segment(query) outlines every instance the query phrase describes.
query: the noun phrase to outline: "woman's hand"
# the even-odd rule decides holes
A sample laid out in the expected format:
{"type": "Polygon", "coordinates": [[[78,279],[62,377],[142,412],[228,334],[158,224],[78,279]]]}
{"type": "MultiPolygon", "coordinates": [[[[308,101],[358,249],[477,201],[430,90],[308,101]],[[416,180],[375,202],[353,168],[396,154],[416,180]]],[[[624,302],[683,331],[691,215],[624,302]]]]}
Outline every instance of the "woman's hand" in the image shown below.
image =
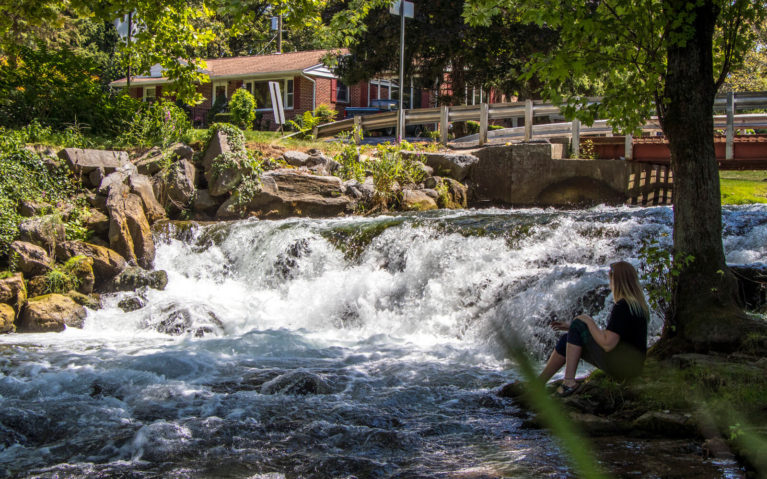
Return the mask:
{"type": "Polygon", "coordinates": [[[556,321],[551,323],[551,327],[556,331],[568,331],[570,326],[570,321],[556,321]]]}

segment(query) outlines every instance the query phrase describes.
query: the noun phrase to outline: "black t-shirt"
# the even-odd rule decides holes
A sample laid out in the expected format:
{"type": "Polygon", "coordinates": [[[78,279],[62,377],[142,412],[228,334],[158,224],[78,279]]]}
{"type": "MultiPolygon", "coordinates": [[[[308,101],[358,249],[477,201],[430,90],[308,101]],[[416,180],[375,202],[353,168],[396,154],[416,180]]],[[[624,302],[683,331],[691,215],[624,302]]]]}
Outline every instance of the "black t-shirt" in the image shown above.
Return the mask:
{"type": "Polygon", "coordinates": [[[621,298],[613,307],[606,329],[620,335],[620,340],[618,346],[629,345],[645,355],[647,348],[647,322],[645,318],[640,315],[633,314],[626,300],[621,298]]]}

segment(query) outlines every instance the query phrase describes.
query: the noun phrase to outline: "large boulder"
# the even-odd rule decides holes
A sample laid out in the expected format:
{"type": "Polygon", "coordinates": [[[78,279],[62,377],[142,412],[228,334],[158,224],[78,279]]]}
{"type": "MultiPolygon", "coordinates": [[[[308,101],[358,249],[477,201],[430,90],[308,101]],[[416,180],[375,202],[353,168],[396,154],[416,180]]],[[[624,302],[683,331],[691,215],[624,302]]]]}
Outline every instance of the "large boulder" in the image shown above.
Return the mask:
{"type": "Polygon", "coordinates": [[[68,269],[68,273],[77,280],[77,285],[76,292],[86,295],[90,294],[93,292],[95,281],[95,277],[93,269],[94,262],[92,258],[84,256],[80,256],[69,260],[67,263],[68,269]]]}
{"type": "Polygon", "coordinates": [[[120,196],[125,196],[129,193],[135,194],[141,199],[141,203],[144,211],[144,216],[152,223],[168,219],[167,218],[166,212],[155,196],[152,180],[148,177],[137,172],[134,165],[128,164],[104,178],[100,183],[98,191],[100,195],[106,196],[105,208],[111,214],[108,203],[110,198],[120,196]]]}
{"type": "Polygon", "coordinates": [[[106,285],[105,290],[109,292],[134,291],[143,287],[147,287],[163,291],[168,281],[167,273],[162,270],[149,271],[136,266],[129,266],[116,276],[106,285]]]}
{"type": "Polygon", "coordinates": [[[95,293],[89,294],[85,294],[72,290],[71,290],[63,294],[79,304],[93,310],[97,310],[101,308],[100,295],[95,293]]]}
{"type": "Polygon", "coordinates": [[[198,215],[213,217],[221,205],[223,201],[215,198],[210,195],[207,189],[197,189],[192,206],[193,211],[198,215]]]}
{"type": "Polygon", "coordinates": [[[437,176],[428,178],[425,182],[425,187],[436,189],[440,194],[437,200],[437,204],[440,208],[453,209],[467,208],[468,196],[468,188],[458,181],[451,178],[442,178],[437,176]]]}
{"type": "Polygon", "coordinates": [[[27,280],[27,293],[29,298],[32,298],[45,295],[51,293],[48,279],[44,276],[36,276],[27,280]]]}
{"type": "Polygon", "coordinates": [[[228,194],[233,190],[242,182],[244,173],[243,162],[244,152],[227,152],[215,158],[211,164],[210,169],[206,169],[205,175],[208,185],[208,191],[211,196],[222,196],[228,194]]]}
{"type": "Polygon", "coordinates": [[[28,277],[45,274],[52,269],[52,261],[47,252],[42,248],[31,243],[20,241],[14,241],[10,247],[10,254],[11,262],[15,264],[16,268],[28,277]]]}
{"type": "Polygon", "coordinates": [[[97,171],[100,173],[92,178],[98,179],[115,171],[127,163],[129,163],[128,153],[121,151],[93,150],[85,149],[67,148],[60,151],[58,155],[69,168],[72,172],[83,177],[84,182],[89,183],[85,186],[97,187],[98,183],[94,184],[91,180],[91,173],[97,171]]]}
{"type": "Polygon", "coordinates": [[[202,305],[198,305],[194,307],[189,307],[175,304],[171,304],[152,315],[153,322],[146,322],[144,326],[154,328],[159,332],[171,335],[184,335],[191,334],[197,337],[201,337],[212,334],[222,335],[224,329],[223,324],[213,311],[206,306],[202,305]],[[158,316],[159,322],[155,321],[158,316]]]}
{"type": "Polygon", "coordinates": [[[167,219],[166,211],[155,196],[152,181],[148,176],[138,174],[129,176],[129,184],[132,192],[139,196],[143,204],[145,215],[150,224],[167,219]]]}
{"type": "Polygon", "coordinates": [[[0,334],[9,333],[14,332],[16,328],[14,323],[16,315],[14,310],[9,304],[0,303],[0,334]]]}
{"type": "Polygon", "coordinates": [[[50,294],[30,299],[21,313],[17,322],[17,331],[30,333],[37,332],[59,332],[69,327],[82,328],[86,313],[85,308],[66,296],[59,294],[50,294]]]}
{"type": "Polygon", "coordinates": [[[203,168],[206,173],[211,170],[214,159],[223,154],[232,151],[229,144],[229,139],[225,132],[219,130],[212,136],[202,157],[202,164],[203,168]]]}
{"type": "Polygon", "coordinates": [[[326,394],[330,394],[332,390],[331,386],[320,376],[305,370],[298,369],[276,377],[262,384],[260,392],[263,394],[305,395],[326,394]]]}
{"type": "Polygon", "coordinates": [[[401,209],[405,211],[421,211],[434,210],[438,208],[436,201],[426,190],[406,190],[402,190],[402,194],[400,204],[401,209]]]}
{"type": "Polygon", "coordinates": [[[148,176],[152,176],[159,172],[170,164],[173,164],[175,161],[182,160],[192,161],[194,154],[194,150],[190,147],[182,143],[176,143],[164,150],[159,147],[154,147],[134,161],[139,173],[148,176]]]}
{"type": "Polygon", "coordinates": [[[249,198],[243,198],[239,195],[232,195],[219,209],[216,215],[217,219],[230,219],[251,216],[270,218],[282,218],[294,216],[324,217],[335,216],[348,212],[354,205],[353,200],[344,194],[345,190],[340,179],[332,176],[318,176],[293,170],[282,169],[264,173],[261,177],[261,190],[255,193],[249,198]]]}
{"type": "Polygon", "coordinates": [[[112,191],[107,200],[107,205],[110,215],[110,222],[109,237],[110,247],[132,263],[148,269],[152,267],[154,261],[155,249],[149,223],[145,216],[141,199],[136,195],[130,193],[122,194],[112,191]]]}
{"type": "Polygon", "coordinates": [[[51,211],[53,207],[48,203],[44,202],[40,202],[29,199],[22,199],[19,204],[18,210],[20,215],[27,218],[39,216],[51,211]]]}
{"type": "Polygon", "coordinates": [[[176,216],[190,206],[195,196],[195,183],[196,169],[193,164],[186,160],[180,160],[168,168],[168,170],[159,173],[153,177],[153,183],[155,195],[161,202],[171,216],[176,216]]]}
{"type": "Polygon", "coordinates": [[[84,219],[84,225],[87,229],[93,231],[98,236],[107,235],[109,228],[109,217],[97,209],[90,209],[88,215],[84,219]]]}
{"type": "Polygon", "coordinates": [[[331,174],[342,166],[339,163],[323,154],[321,151],[314,149],[306,153],[290,150],[283,153],[281,157],[282,161],[291,166],[298,168],[305,168],[316,174],[326,176],[331,174]]]}
{"type": "Polygon", "coordinates": [[[426,153],[405,153],[412,158],[419,160],[429,167],[431,167],[436,175],[449,177],[461,182],[468,177],[472,167],[480,160],[475,156],[468,154],[435,153],[428,152],[426,153]]]}
{"type": "Polygon", "coordinates": [[[59,216],[51,214],[27,219],[23,220],[19,226],[19,240],[35,244],[51,252],[55,249],[56,243],[66,240],[66,234],[65,227],[59,216]]]}
{"type": "Polygon", "coordinates": [[[27,290],[24,281],[23,275],[19,273],[7,275],[6,273],[2,273],[5,277],[0,276],[0,303],[8,304],[15,307],[17,312],[26,301],[27,297],[27,290]]]}
{"type": "Polygon", "coordinates": [[[95,279],[99,283],[111,280],[123,270],[126,266],[126,261],[120,254],[109,248],[79,241],[68,241],[59,244],[56,249],[56,256],[61,261],[66,261],[75,256],[84,256],[92,259],[92,266],[95,279]]]}
{"type": "Polygon", "coordinates": [[[287,164],[296,167],[311,166],[315,163],[309,164],[308,163],[310,159],[310,155],[306,153],[295,151],[290,150],[283,153],[281,157],[287,164]]]}

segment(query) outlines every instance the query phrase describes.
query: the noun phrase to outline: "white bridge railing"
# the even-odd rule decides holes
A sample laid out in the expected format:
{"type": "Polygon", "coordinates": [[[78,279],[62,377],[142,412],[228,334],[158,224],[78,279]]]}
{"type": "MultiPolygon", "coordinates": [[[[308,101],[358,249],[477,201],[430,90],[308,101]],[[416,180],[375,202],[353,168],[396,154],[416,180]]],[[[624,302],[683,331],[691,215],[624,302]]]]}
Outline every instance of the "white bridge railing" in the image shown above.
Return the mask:
{"type": "MultiPolygon", "coordinates": [[[[559,107],[539,101],[528,100],[524,102],[484,104],[467,106],[443,106],[439,108],[429,108],[404,110],[405,126],[415,125],[438,124],[441,143],[447,144],[449,123],[459,121],[479,121],[479,134],[457,139],[456,142],[476,142],[480,146],[495,138],[523,139],[528,142],[536,137],[566,136],[572,138],[573,152],[577,157],[581,134],[612,134],[609,120],[597,120],[590,127],[582,126],[577,120],[565,122],[559,107]],[[502,119],[523,120],[525,126],[489,131],[489,121],[502,119]],[[534,124],[535,119],[543,117],[555,122],[534,124]]],[[[767,114],[735,114],[739,111],[767,109],[767,92],[730,93],[716,96],[714,110],[725,114],[714,115],[715,129],[726,129],[726,159],[732,159],[734,134],[736,129],[767,128],[767,114]]],[[[314,137],[329,137],[345,131],[363,131],[397,127],[398,111],[354,117],[331,123],[319,125],[313,131],[314,137]]],[[[647,132],[661,132],[657,118],[652,118],[642,129],[647,132]]],[[[631,159],[632,136],[626,135],[626,158],[631,159]]],[[[600,98],[590,98],[589,101],[598,102],[600,98]]]]}

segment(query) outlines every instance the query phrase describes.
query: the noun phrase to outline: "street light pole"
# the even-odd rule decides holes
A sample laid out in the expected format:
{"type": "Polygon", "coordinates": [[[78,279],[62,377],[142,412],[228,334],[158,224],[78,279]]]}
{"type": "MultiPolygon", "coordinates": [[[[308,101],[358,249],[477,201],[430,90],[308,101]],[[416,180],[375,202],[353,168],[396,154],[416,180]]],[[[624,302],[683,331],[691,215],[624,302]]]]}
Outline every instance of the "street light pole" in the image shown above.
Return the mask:
{"type": "Polygon", "coordinates": [[[400,38],[401,42],[400,55],[399,93],[399,103],[397,123],[397,144],[401,143],[404,134],[405,126],[405,117],[403,96],[404,90],[404,63],[405,29],[405,0],[400,0],[399,11],[401,22],[401,33],[400,38]]]}

